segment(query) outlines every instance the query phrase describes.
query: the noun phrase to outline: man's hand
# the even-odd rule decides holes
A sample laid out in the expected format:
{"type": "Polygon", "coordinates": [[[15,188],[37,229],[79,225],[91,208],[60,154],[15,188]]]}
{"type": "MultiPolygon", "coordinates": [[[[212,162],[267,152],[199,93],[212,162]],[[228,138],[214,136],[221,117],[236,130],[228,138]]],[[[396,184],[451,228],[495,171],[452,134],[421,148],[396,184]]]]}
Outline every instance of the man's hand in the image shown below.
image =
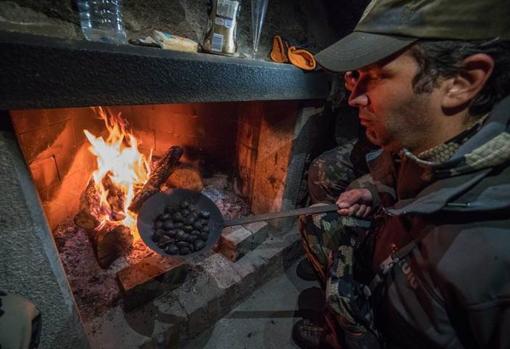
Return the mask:
{"type": "Polygon", "coordinates": [[[337,212],[341,215],[349,216],[353,216],[365,218],[369,216],[372,212],[372,196],[371,192],[367,189],[353,189],[344,192],[340,195],[336,202],[338,208],[337,212]]]}

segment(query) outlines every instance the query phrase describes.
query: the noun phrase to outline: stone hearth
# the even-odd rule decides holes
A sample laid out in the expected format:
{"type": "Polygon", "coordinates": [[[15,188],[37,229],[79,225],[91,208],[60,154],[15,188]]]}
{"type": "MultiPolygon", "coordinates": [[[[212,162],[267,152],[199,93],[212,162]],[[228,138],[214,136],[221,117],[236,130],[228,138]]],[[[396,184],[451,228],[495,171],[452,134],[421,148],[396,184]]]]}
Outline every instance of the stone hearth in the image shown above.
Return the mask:
{"type": "Polygon", "coordinates": [[[236,262],[232,262],[219,253],[213,253],[190,268],[188,272],[188,277],[182,286],[173,290],[167,290],[157,297],[132,311],[126,310],[125,304],[120,304],[102,315],[85,324],[86,330],[92,346],[105,349],[124,348],[156,348],[179,347],[211,326],[263,283],[284,271],[302,252],[298,233],[294,228],[285,234],[271,233],[263,243],[253,250],[248,252],[236,262]]]}

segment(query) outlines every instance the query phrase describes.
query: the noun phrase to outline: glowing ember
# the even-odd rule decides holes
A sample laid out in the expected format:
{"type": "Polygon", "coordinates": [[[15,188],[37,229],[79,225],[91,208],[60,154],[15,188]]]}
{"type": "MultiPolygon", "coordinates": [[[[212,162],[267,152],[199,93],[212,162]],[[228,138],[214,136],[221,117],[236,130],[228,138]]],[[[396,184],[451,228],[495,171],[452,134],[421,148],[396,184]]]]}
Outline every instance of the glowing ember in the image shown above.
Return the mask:
{"type": "Polygon", "coordinates": [[[121,118],[121,113],[114,115],[98,107],[95,112],[104,120],[109,135],[105,141],[102,137],[96,137],[87,130],[83,130],[91,145],[88,150],[95,155],[97,160],[97,170],[92,174],[97,190],[101,197],[101,206],[100,210],[101,222],[99,228],[109,221],[124,225],[130,228],[133,233],[137,232],[136,225],[136,215],[128,209],[137,188],[141,188],[148,179],[150,174],[150,160],[153,152],[146,158],[138,149],[138,142],[132,133],[126,130],[127,122],[121,118]]]}

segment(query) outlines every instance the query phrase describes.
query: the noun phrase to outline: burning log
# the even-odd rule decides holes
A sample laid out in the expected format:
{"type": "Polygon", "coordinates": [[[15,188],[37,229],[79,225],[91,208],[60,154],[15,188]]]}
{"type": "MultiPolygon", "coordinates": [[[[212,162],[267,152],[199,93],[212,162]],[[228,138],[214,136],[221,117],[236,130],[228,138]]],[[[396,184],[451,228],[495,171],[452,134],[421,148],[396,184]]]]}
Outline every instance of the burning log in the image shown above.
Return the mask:
{"type": "Polygon", "coordinates": [[[100,194],[97,189],[95,179],[91,178],[87,186],[80,199],[80,210],[74,219],[75,224],[87,230],[92,230],[99,226],[100,222],[106,218],[111,221],[121,221],[126,217],[123,213],[125,202],[125,195],[121,189],[114,184],[109,175],[107,175],[102,179],[102,184],[108,194],[106,199],[111,208],[107,212],[102,208],[100,194]]]}
{"type": "Polygon", "coordinates": [[[100,196],[96,188],[94,179],[91,178],[86,189],[82,194],[80,198],[80,210],[78,214],[74,217],[75,224],[87,230],[94,230],[100,223],[100,212],[101,208],[100,201],[100,196]]]}
{"type": "MultiPolygon", "coordinates": [[[[80,200],[80,210],[74,219],[75,224],[85,229],[90,240],[99,265],[103,268],[107,268],[116,258],[129,253],[133,240],[130,228],[120,223],[125,217],[126,197],[124,191],[113,182],[109,172],[101,181],[99,186],[92,177],[80,200]],[[101,196],[100,191],[106,193],[107,206],[101,202],[101,196]]],[[[143,187],[136,194],[129,208],[132,212],[137,212],[145,200],[153,194],[159,191],[161,186],[176,167],[183,152],[182,148],[175,146],[170,148],[164,156],[157,164],[153,172],[143,187]]]]}
{"type": "Polygon", "coordinates": [[[129,254],[133,243],[133,237],[129,228],[123,225],[110,222],[108,222],[93,230],[87,230],[88,235],[93,247],[98,263],[102,268],[106,268],[109,266],[120,256],[129,254]]]}
{"type": "Polygon", "coordinates": [[[125,214],[123,213],[125,205],[125,201],[126,197],[124,192],[117,186],[115,184],[111,178],[109,174],[102,179],[103,188],[107,188],[107,201],[111,208],[111,219],[115,221],[119,221],[125,219],[125,214]]]}
{"type": "MultiPolygon", "coordinates": [[[[151,188],[158,188],[158,180],[161,175],[165,181],[174,163],[177,163],[183,151],[179,148],[166,154],[169,163],[167,169],[163,163],[157,168],[154,175],[148,178],[150,157],[146,158],[138,149],[138,142],[132,133],[127,130],[127,122],[121,117],[99,108],[96,113],[104,120],[108,135],[106,139],[100,136],[96,136],[87,130],[83,130],[91,146],[89,151],[96,156],[98,167],[80,199],[80,210],[74,220],[77,225],[85,229],[90,240],[100,266],[106,268],[118,257],[129,252],[133,242],[131,231],[137,216],[132,212],[128,212],[128,206],[136,188],[144,187],[137,195],[144,194],[151,188]]],[[[137,201],[140,205],[143,201],[138,197],[137,201]]]]}
{"type": "Polygon", "coordinates": [[[140,191],[135,195],[129,208],[130,211],[137,213],[145,201],[154,194],[160,191],[160,187],[164,184],[173,171],[179,164],[179,160],[183,153],[183,149],[178,146],[172,146],[159,161],[150,176],[148,180],[140,191]]]}
{"type": "Polygon", "coordinates": [[[115,221],[121,221],[124,217],[122,213],[123,200],[120,194],[121,190],[116,187],[110,179],[101,181],[108,191],[108,196],[107,200],[111,206],[120,209],[116,211],[107,212],[101,207],[100,196],[93,178],[91,178],[87,187],[80,199],[80,211],[74,218],[75,224],[85,229],[90,240],[99,265],[103,268],[107,268],[116,259],[121,256],[129,253],[133,240],[131,233],[129,228],[115,221]],[[101,224],[102,221],[106,221],[105,223],[101,224]]]}

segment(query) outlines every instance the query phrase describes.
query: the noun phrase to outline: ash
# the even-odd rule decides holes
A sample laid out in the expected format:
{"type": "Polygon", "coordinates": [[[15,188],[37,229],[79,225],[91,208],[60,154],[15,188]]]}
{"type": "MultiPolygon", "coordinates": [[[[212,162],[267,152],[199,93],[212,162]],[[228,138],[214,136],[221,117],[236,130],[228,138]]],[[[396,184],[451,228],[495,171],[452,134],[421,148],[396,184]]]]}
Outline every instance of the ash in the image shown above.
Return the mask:
{"type": "Polygon", "coordinates": [[[236,195],[235,191],[231,183],[228,179],[228,176],[223,174],[216,174],[210,178],[204,178],[204,188],[201,192],[214,202],[222,214],[224,218],[228,219],[239,218],[237,217],[248,215],[250,212],[248,204],[236,195]]]}
{"type": "MultiPolygon", "coordinates": [[[[116,304],[121,298],[120,290],[116,280],[116,273],[129,266],[133,265],[154,254],[141,240],[135,241],[132,249],[128,255],[120,257],[112,263],[108,269],[102,269],[98,264],[85,229],[75,225],[73,221],[69,220],[57,226],[53,233],[59,252],[61,260],[65,270],[81,315],[84,321],[90,320],[100,315],[116,304]]],[[[211,199],[218,207],[224,217],[230,219],[249,214],[248,205],[236,195],[227,175],[217,174],[212,177],[204,179],[205,186],[202,193],[211,199]]]]}
{"type": "Polygon", "coordinates": [[[120,291],[116,279],[116,273],[130,265],[135,264],[154,253],[140,240],[135,242],[131,251],[128,255],[120,257],[107,269],[103,269],[98,265],[90,242],[85,229],[81,228],[70,221],[57,226],[53,233],[66,274],[82,317],[86,321],[98,316],[117,303],[120,298],[120,291]]]}

